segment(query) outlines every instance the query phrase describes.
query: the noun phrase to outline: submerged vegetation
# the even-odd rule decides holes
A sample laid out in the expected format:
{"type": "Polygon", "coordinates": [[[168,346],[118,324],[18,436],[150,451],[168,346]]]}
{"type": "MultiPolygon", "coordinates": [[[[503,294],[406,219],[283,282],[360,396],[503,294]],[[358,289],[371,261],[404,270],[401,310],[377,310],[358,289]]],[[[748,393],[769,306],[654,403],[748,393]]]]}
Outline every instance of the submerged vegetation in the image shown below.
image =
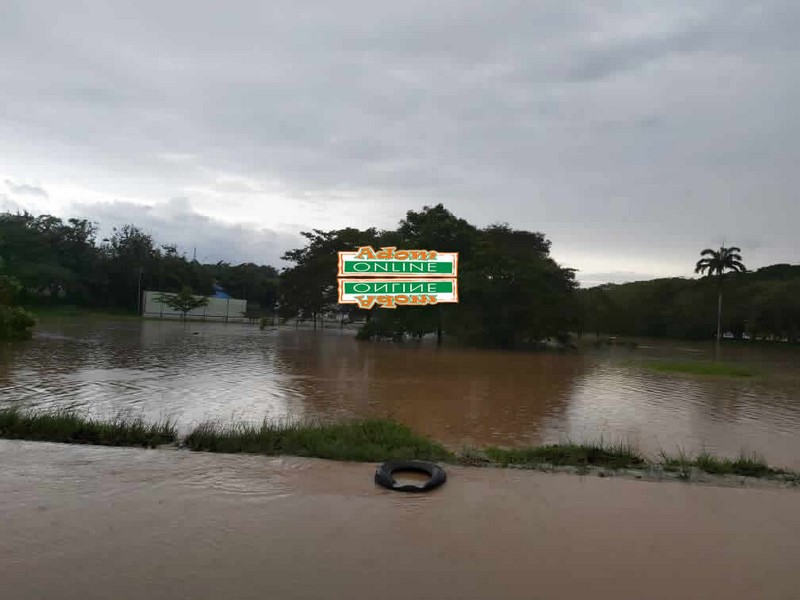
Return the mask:
{"type": "Polygon", "coordinates": [[[446,336],[462,345],[520,350],[532,348],[549,337],[564,343],[575,329],[577,315],[575,271],[558,264],[550,254],[551,243],[543,233],[516,229],[504,223],[478,227],[455,215],[440,204],[409,212],[393,230],[347,228],[338,230],[305,232],[306,246],[285,253],[283,259],[293,264],[280,274],[280,313],[288,319],[298,315],[312,319],[334,309],[367,315],[368,322],[359,331],[359,339],[419,339],[431,333],[440,341],[446,336]],[[367,311],[352,305],[337,305],[338,289],[330,275],[336,272],[339,251],[364,246],[457,252],[459,256],[458,279],[459,301],[454,303],[387,309],[375,308],[367,311]]]}
{"type": "Polygon", "coordinates": [[[744,365],[726,363],[699,361],[653,361],[644,363],[647,368],[660,372],[681,373],[700,375],[724,376],[737,377],[752,377],[760,374],[757,369],[744,365]]]}
{"type": "Polygon", "coordinates": [[[0,257],[0,341],[29,339],[32,335],[31,330],[35,323],[33,317],[21,307],[15,305],[15,301],[20,290],[21,286],[16,279],[3,273],[5,262],[0,257]]]}
{"type": "Polygon", "coordinates": [[[571,442],[519,449],[486,448],[485,453],[488,458],[502,466],[548,464],[556,466],[599,466],[611,468],[637,468],[645,465],[646,461],[632,445],[622,443],[610,444],[600,442],[577,444],[571,442]]]}
{"type": "Polygon", "coordinates": [[[105,421],[83,417],[71,411],[59,411],[46,413],[24,412],[14,408],[0,410],[0,438],[116,446],[137,446],[152,447],[173,442],[177,439],[177,429],[171,421],[148,423],[140,418],[132,418],[118,417],[105,421]]]}
{"type": "Polygon", "coordinates": [[[747,454],[743,453],[735,460],[717,457],[705,451],[701,452],[694,458],[688,456],[680,450],[677,456],[671,456],[664,452],[660,453],[664,470],[675,472],[687,472],[690,468],[695,468],[707,473],[717,475],[736,475],[754,477],[766,477],[778,475],[796,475],[790,471],[771,467],[760,457],[754,453],[747,454]]]}
{"type": "Polygon", "coordinates": [[[12,409],[0,409],[0,438],[120,446],[154,447],[165,444],[177,443],[193,451],[297,456],[361,462],[380,462],[391,459],[413,459],[457,463],[465,465],[527,468],[531,469],[573,467],[582,472],[594,468],[600,475],[617,470],[639,472],[669,473],[688,481],[693,471],[722,476],[729,475],[773,479],[800,485],[800,473],[772,467],[755,454],[743,454],[735,459],[714,456],[704,451],[693,457],[680,450],[675,457],[662,451],[659,460],[651,461],[630,444],[605,442],[565,443],[514,449],[495,448],[467,449],[455,454],[437,442],[415,433],[406,426],[386,419],[364,419],[338,423],[272,423],[266,420],[259,425],[206,422],[197,426],[182,440],[178,440],[175,424],[169,421],[149,424],[141,419],[114,418],[108,422],[81,417],[72,412],[34,413],[12,409]]]}
{"type": "Polygon", "coordinates": [[[4,306],[0,303],[0,341],[12,341],[29,339],[32,334],[31,330],[35,323],[33,317],[26,311],[19,307],[4,306]]]}

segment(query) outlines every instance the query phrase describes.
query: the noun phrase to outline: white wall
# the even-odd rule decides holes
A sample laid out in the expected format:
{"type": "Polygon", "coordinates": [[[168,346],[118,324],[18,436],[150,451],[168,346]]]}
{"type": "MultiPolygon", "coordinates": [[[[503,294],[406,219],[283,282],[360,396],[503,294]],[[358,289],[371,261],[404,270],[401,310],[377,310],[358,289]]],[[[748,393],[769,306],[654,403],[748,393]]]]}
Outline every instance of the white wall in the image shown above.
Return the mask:
{"type": "MultiPolygon", "coordinates": [[[[245,320],[244,314],[246,311],[247,301],[238,299],[224,299],[208,297],[208,305],[191,311],[187,313],[187,319],[200,320],[208,320],[234,322],[240,322],[245,320]]],[[[174,319],[181,319],[181,313],[158,301],[157,296],[162,292],[154,291],[144,291],[143,316],[174,319]]]]}

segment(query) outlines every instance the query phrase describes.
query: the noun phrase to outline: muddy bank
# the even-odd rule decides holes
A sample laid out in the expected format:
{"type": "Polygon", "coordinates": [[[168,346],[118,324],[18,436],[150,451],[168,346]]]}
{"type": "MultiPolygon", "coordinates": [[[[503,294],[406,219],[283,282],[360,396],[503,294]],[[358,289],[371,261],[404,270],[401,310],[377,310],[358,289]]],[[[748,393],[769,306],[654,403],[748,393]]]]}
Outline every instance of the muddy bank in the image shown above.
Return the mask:
{"type": "Polygon", "coordinates": [[[236,598],[550,598],[794,598],[800,581],[795,562],[800,552],[800,519],[795,492],[772,489],[738,489],[539,473],[521,470],[450,467],[448,483],[434,494],[408,497],[374,487],[372,465],[335,463],[326,461],[62,445],[0,440],[0,515],[0,572],[5,598],[120,599],[149,597],[236,598]]]}

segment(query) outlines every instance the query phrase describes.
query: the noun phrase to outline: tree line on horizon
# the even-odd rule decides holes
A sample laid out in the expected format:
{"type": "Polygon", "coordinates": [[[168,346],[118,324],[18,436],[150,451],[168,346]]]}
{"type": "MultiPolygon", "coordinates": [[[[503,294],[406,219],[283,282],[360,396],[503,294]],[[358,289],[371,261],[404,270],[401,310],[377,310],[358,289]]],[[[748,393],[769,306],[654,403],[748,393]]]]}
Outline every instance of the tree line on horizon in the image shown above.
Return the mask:
{"type": "MultiPolygon", "coordinates": [[[[696,279],[686,278],[665,278],[621,284],[607,284],[577,291],[583,312],[581,320],[585,331],[597,335],[603,334],[700,340],[714,339],[717,326],[720,283],[714,276],[696,279]]],[[[725,307],[721,314],[720,330],[738,339],[759,339],[800,342],[800,265],[776,264],[753,271],[731,272],[725,276],[724,287],[725,307]]]]}
{"type": "MultiPolygon", "coordinates": [[[[279,271],[267,265],[217,263],[204,265],[179,253],[175,245],[158,245],[149,234],[131,224],[115,228],[110,236],[99,240],[97,224],[85,219],[64,220],[48,215],[0,213],[0,283],[7,280],[17,303],[30,308],[50,304],[135,312],[139,307],[140,291],[146,289],[175,294],[189,290],[199,295],[212,295],[214,283],[266,313],[277,310],[279,317],[313,320],[332,312],[347,316],[366,315],[360,337],[421,337],[427,334],[447,335],[466,345],[516,349],[534,347],[546,338],[567,340],[570,333],[705,339],[715,338],[721,278],[672,278],[578,289],[574,270],[562,267],[550,255],[550,242],[543,233],[512,229],[507,223],[478,228],[439,205],[408,212],[395,229],[359,228],[304,232],[305,246],[287,251],[282,257],[292,265],[279,271]],[[362,311],[353,305],[337,305],[336,266],[339,251],[363,246],[429,249],[460,253],[459,304],[362,311]]],[[[720,328],[735,335],[796,340],[800,337],[800,265],[775,265],[752,272],[737,272],[725,275],[725,306],[720,328]]]]}
{"type": "Polygon", "coordinates": [[[0,218],[0,256],[4,259],[6,275],[14,278],[21,287],[17,300],[25,306],[68,305],[105,310],[136,311],[139,307],[141,289],[177,293],[187,288],[200,295],[212,295],[214,283],[235,296],[259,305],[272,307],[277,299],[278,271],[274,267],[249,263],[234,265],[227,263],[202,264],[179,253],[176,246],[168,244],[158,245],[151,236],[136,226],[128,224],[114,229],[109,237],[98,240],[98,225],[86,219],[70,219],[66,221],[50,215],[40,215],[1,213],[0,218]]]}

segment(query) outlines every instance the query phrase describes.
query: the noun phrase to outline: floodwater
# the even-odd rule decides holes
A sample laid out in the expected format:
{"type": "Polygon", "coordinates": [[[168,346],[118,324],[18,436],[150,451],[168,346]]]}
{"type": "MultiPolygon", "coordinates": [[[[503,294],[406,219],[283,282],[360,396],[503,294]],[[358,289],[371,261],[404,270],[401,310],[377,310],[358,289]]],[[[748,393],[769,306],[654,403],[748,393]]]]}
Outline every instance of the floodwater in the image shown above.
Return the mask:
{"type": "Polygon", "coordinates": [[[466,446],[515,446],[573,440],[630,441],[654,456],[661,449],[695,451],[703,449],[733,457],[743,450],[760,453],[772,464],[800,469],[800,352],[777,348],[725,348],[726,360],[747,362],[763,369],[764,376],[750,379],[703,377],[650,372],[636,361],[664,358],[684,360],[709,358],[713,347],[709,344],[646,342],[639,349],[605,348],[576,353],[517,353],[440,348],[431,345],[356,342],[352,331],[264,330],[250,325],[160,321],[67,319],[43,321],[33,341],[0,348],[0,404],[40,408],[71,407],[102,417],[124,412],[153,418],[174,417],[183,432],[202,420],[328,419],[358,416],[392,417],[456,449],[466,446]]]}
{"type": "Polygon", "coordinates": [[[243,599],[380,599],[384,600],[559,599],[797,599],[800,588],[800,515],[797,491],[736,488],[545,474],[509,469],[449,468],[447,484],[429,494],[398,494],[373,485],[373,465],[255,456],[203,454],[177,450],[123,449],[0,440],[0,596],[5,600],[57,598],[64,600],[139,600],[143,598],[243,599]]]}

